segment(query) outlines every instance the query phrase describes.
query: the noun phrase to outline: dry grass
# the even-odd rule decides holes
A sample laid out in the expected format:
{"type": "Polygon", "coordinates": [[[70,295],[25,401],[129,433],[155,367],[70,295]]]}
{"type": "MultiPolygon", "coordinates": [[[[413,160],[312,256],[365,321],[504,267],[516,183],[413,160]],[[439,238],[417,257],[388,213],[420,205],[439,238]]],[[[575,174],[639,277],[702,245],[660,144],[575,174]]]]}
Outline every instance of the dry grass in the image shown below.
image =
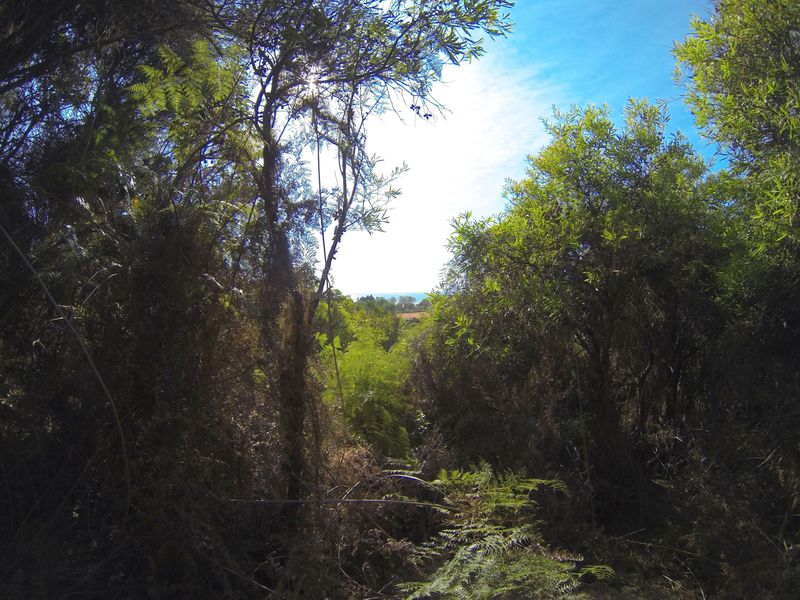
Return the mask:
{"type": "Polygon", "coordinates": [[[418,320],[429,314],[427,311],[419,311],[415,312],[410,312],[398,313],[398,317],[404,320],[409,320],[416,319],[418,320]]]}

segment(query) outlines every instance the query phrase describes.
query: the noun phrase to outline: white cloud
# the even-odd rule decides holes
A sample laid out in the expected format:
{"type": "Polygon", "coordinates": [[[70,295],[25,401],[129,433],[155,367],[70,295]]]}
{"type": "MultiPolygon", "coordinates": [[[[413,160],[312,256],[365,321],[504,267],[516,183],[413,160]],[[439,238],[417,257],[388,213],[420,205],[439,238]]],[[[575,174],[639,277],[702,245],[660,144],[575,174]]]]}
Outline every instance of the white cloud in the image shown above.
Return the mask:
{"type": "Polygon", "coordinates": [[[452,218],[468,210],[478,217],[495,214],[503,208],[502,192],[506,178],[519,178],[524,175],[526,156],[536,152],[547,140],[541,119],[550,115],[552,104],[558,104],[560,89],[543,81],[535,67],[515,64],[497,52],[468,65],[445,70],[443,83],[434,88],[434,96],[450,110],[444,115],[428,120],[418,117],[406,106],[399,107],[405,124],[392,111],[380,117],[369,128],[369,149],[383,158],[386,170],[406,162],[410,169],[398,182],[404,194],[393,202],[389,222],[384,233],[347,232],[333,268],[333,285],[346,293],[429,291],[438,284],[440,271],[449,257],[445,248],[452,218]]]}

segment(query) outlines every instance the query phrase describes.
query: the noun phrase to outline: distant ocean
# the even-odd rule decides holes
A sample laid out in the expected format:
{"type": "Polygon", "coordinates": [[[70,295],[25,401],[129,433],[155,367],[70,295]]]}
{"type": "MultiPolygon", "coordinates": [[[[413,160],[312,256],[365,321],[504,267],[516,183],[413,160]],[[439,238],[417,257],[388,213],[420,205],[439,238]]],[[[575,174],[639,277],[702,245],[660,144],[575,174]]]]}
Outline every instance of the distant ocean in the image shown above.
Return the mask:
{"type": "Polygon", "coordinates": [[[397,292],[387,293],[366,292],[362,293],[348,294],[355,300],[362,297],[369,296],[386,298],[387,299],[393,298],[398,299],[402,296],[409,296],[414,298],[416,303],[420,302],[424,299],[428,297],[429,293],[415,292],[397,292]]]}

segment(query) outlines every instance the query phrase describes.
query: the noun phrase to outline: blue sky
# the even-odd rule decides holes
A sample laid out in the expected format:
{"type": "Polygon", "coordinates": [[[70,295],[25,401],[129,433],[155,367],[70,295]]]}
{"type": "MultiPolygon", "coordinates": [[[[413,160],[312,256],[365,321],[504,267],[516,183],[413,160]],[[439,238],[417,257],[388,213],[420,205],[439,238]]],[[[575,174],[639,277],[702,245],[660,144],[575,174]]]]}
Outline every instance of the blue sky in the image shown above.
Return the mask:
{"type": "MultiPolygon", "coordinates": [[[[567,0],[557,2],[523,1],[512,11],[517,24],[513,40],[497,45],[500,54],[517,64],[536,63],[543,65],[542,77],[562,84],[567,104],[585,105],[589,103],[608,104],[618,117],[628,98],[647,98],[651,101],[667,100],[672,118],[671,127],[692,135],[694,131],[692,118],[682,99],[683,90],[674,83],[675,62],[672,52],[675,41],[684,39],[690,32],[691,14],[706,18],[712,14],[711,3],[696,0],[630,0],[626,2],[567,0]]],[[[704,153],[713,154],[713,150],[692,136],[704,153]]]]}
{"type": "Polygon", "coordinates": [[[370,150],[383,158],[387,170],[404,162],[410,167],[398,183],[404,193],[391,205],[390,222],[382,233],[347,232],[333,270],[333,285],[348,294],[406,291],[427,293],[438,285],[442,268],[448,259],[446,244],[452,218],[469,210],[476,218],[496,214],[504,208],[503,191],[506,180],[524,177],[527,156],[535,153],[548,142],[541,119],[551,116],[553,108],[607,104],[617,119],[630,97],[668,102],[671,131],[682,130],[705,156],[712,157],[715,149],[701,141],[694,130],[692,117],[682,100],[683,90],[674,83],[673,43],[689,35],[691,15],[710,16],[711,3],[698,0],[520,0],[511,13],[516,26],[510,37],[489,43],[484,58],[461,67],[444,69],[444,82],[434,88],[434,96],[450,109],[443,117],[428,121],[418,118],[409,110],[408,115],[386,113],[369,126],[370,150]]]}

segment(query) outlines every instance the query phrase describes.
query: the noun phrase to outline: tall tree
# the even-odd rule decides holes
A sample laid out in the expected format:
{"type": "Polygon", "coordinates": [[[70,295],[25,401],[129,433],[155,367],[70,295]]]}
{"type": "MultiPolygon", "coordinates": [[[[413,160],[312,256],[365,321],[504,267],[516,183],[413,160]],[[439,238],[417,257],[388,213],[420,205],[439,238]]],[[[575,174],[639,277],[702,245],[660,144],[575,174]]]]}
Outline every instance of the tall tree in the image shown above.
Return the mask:
{"type": "Polygon", "coordinates": [[[383,109],[393,93],[416,105],[436,102],[429,95],[445,60],[457,64],[481,55],[483,40],[473,35],[479,31],[495,37],[509,31],[508,15],[501,12],[512,4],[506,0],[456,2],[352,0],[327,1],[297,0],[279,3],[264,1],[245,3],[250,15],[246,30],[252,67],[258,82],[253,118],[263,143],[262,166],[258,179],[265,243],[262,263],[269,295],[264,298],[262,321],[265,342],[278,346],[277,388],[286,446],[284,470],[288,480],[287,497],[294,500],[303,494],[304,423],[307,403],[306,366],[314,338],[313,320],[343,235],[352,227],[377,228],[383,216],[383,201],[394,194],[388,180],[375,172],[375,161],[367,154],[365,126],[368,116],[383,109]],[[324,256],[318,283],[309,285],[301,279],[291,242],[295,218],[303,206],[286,175],[288,146],[304,127],[336,150],[338,166],[338,186],[324,198],[320,196],[317,216],[322,224],[324,256]],[[326,239],[327,224],[331,224],[330,239],[326,239]]]}
{"type": "Polygon", "coordinates": [[[694,20],[692,35],[676,46],[676,56],[687,77],[688,99],[699,124],[730,158],[730,174],[725,188],[719,190],[730,215],[727,234],[732,252],[720,280],[725,284],[721,298],[729,323],[717,351],[721,376],[718,420],[731,420],[742,430],[757,431],[750,443],[776,452],[775,465],[780,464],[778,477],[783,497],[790,498],[776,536],[782,539],[791,537],[793,517],[798,505],[798,476],[782,474],[800,472],[796,434],[800,421],[796,399],[800,388],[800,175],[800,3],[790,0],[717,0],[711,18],[694,20]]]}
{"type": "MultiPolygon", "coordinates": [[[[713,18],[693,20],[693,34],[676,46],[676,56],[687,77],[688,98],[701,128],[729,155],[731,176],[724,192],[731,216],[728,235],[733,253],[723,278],[726,283],[726,303],[731,315],[731,336],[728,346],[740,358],[726,362],[734,366],[730,377],[740,378],[740,388],[758,390],[790,383],[800,364],[800,356],[794,350],[800,335],[800,181],[800,5],[790,0],[718,0],[713,18]],[[760,371],[774,373],[774,378],[753,376],[760,371]]],[[[787,395],[780,392],[767,395],[776,400],[787,395]]],[[[751,399],[761,396],[753,392],[751,399]]]]}
{"type": "Polygon", "coordinates": [[[628,440],[665,422],[674,423],[700,400],[698,379],[704,341],[714,327],[714,267],[719,259],[719,227],[713,206],[706,205],[705,165],[681,137],[666,138],[664,111],[644,103],[631,103],[626,112],[626,127],[617,131],[605,110],[592,107],[558,115],[549,127],[553,140],[531,160],[528,176],[508,187],[509,208],[496,219],[476,220],[467,216],[456,220],[451,241],[453,257],[446,282],[450,296],[435,298],[431,375],[426,375],[424,361],[420,363],[422,386],[439,402],[431,407],[457,440],[469,440],[470,456],[496,456],[503,466],[542,467],[530,461],[535,447],[549,455],[559,450],[550,446],[565,438],[585,453],[583,470],[606,482],[604,489],[635,484],[635,474],[619,467],[628,440]],[[582,430],[592,442],[592,451],[579,434],[582,430]]]}

